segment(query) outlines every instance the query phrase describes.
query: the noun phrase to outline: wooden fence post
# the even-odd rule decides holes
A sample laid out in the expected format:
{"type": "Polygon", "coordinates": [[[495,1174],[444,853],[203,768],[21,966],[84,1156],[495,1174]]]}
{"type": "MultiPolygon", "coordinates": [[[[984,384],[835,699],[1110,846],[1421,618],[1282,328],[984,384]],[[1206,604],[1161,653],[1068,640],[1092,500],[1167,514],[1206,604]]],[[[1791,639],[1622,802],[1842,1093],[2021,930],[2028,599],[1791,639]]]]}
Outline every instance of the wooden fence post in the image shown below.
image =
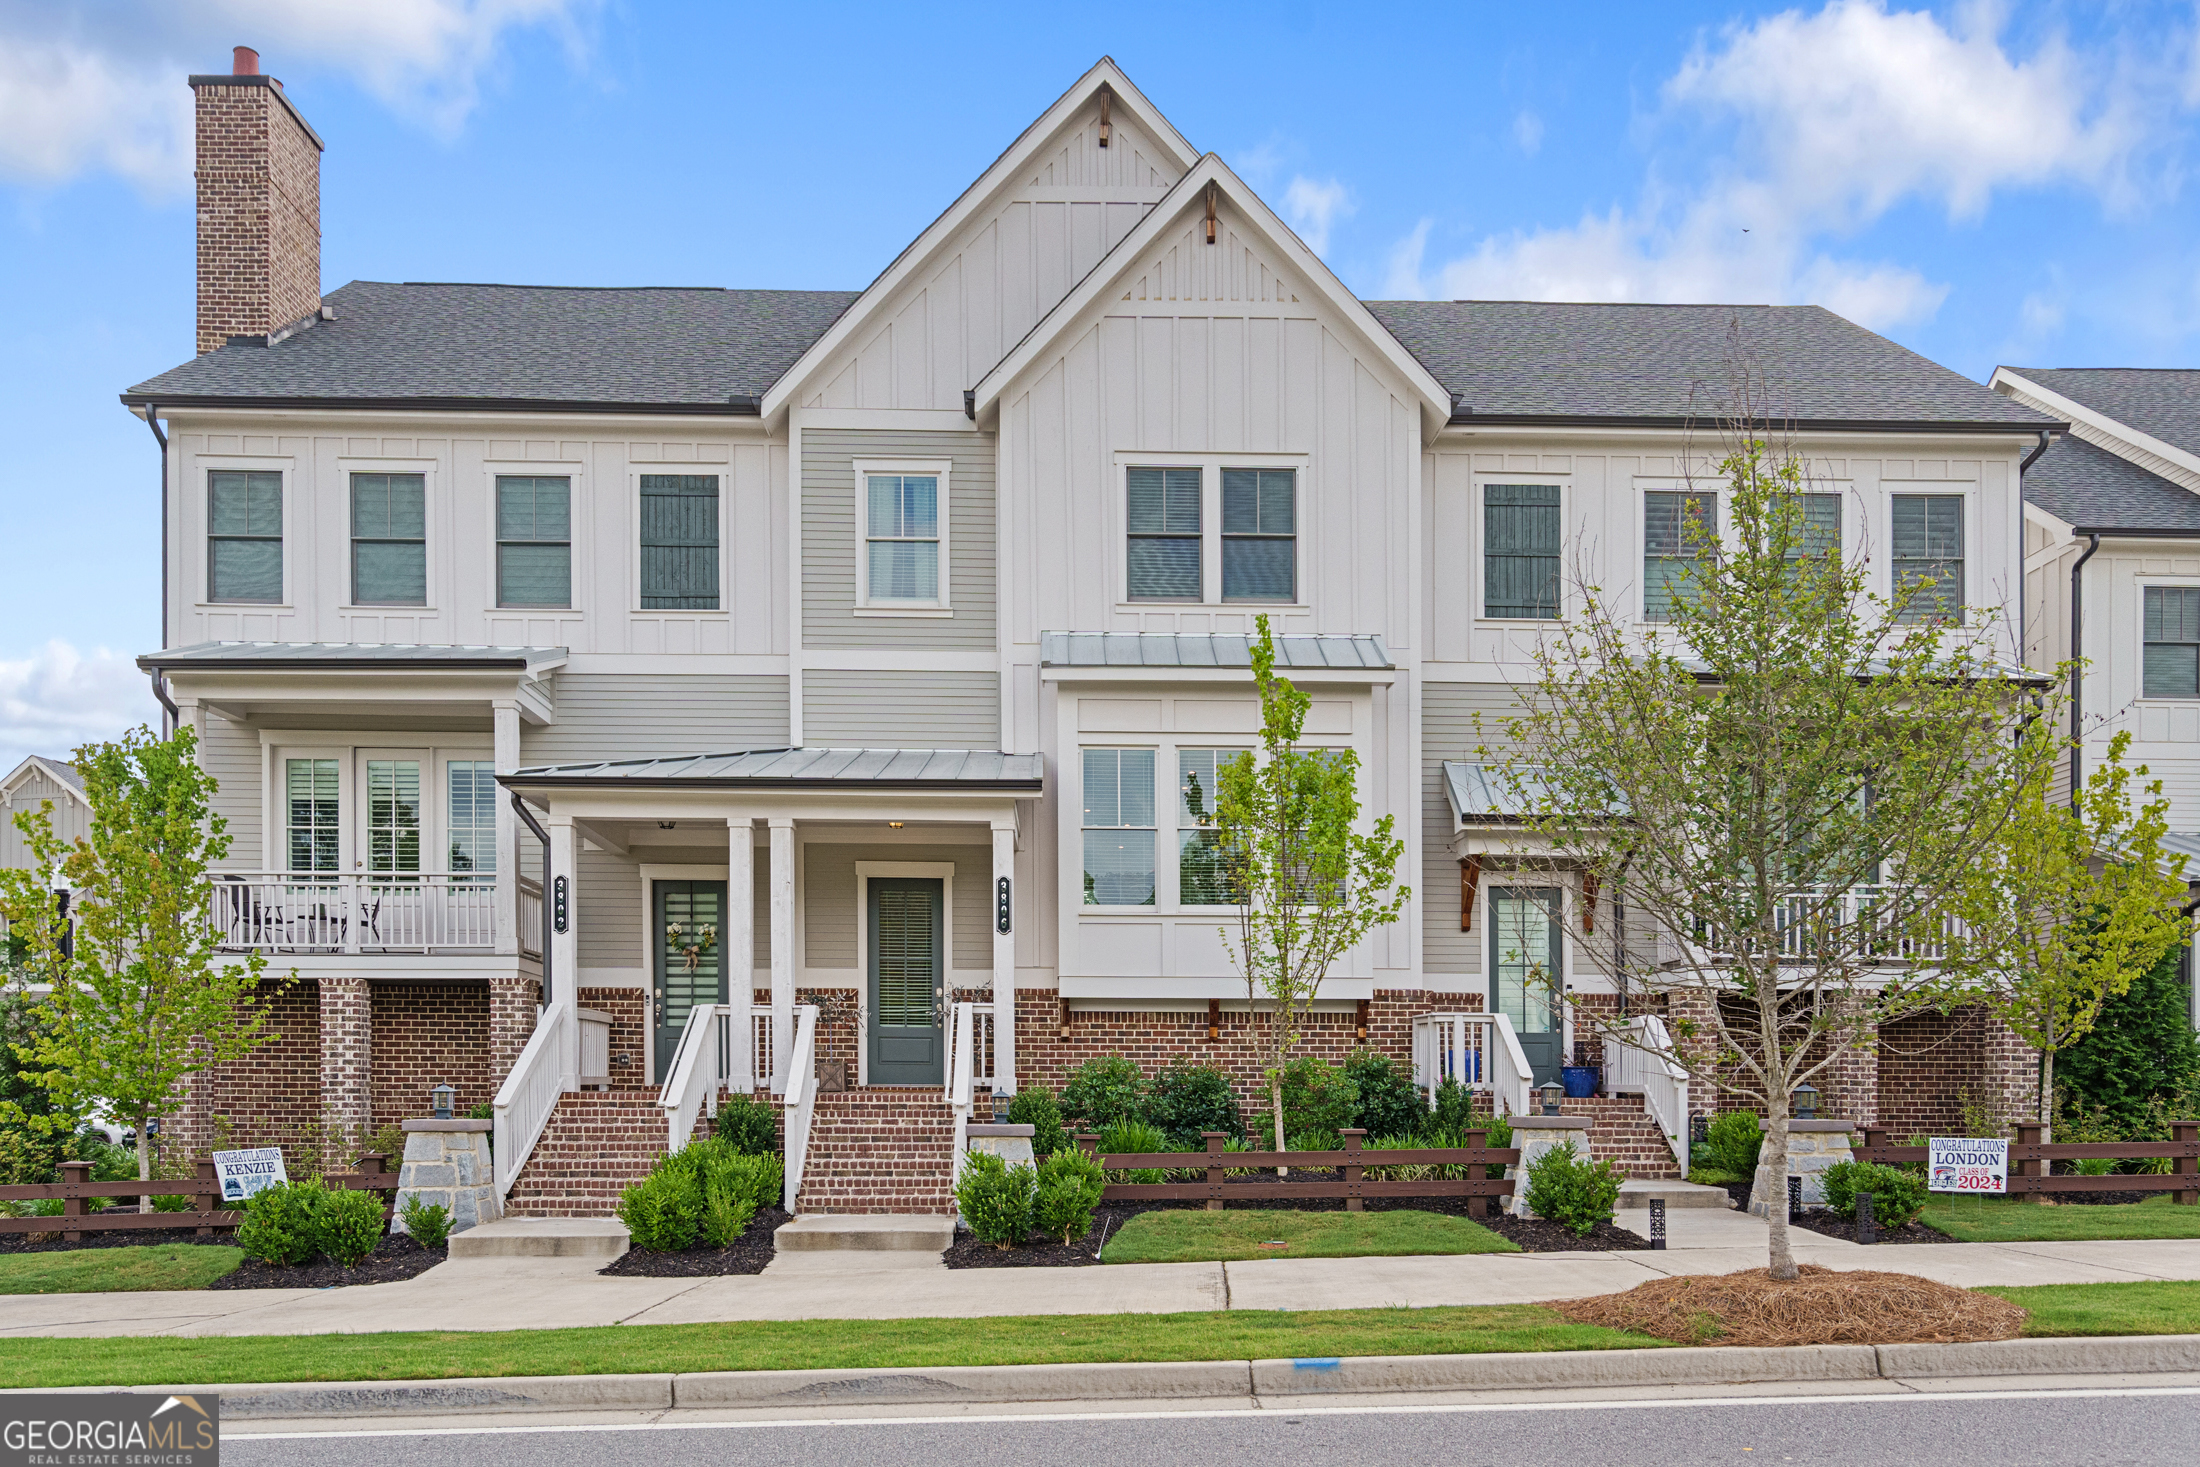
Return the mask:
{"type": "MultiPolygon", "coordinates": [[[[2173,1123],[2173,1135],[2175,1140],[2188,1148],[2187,1154],[2176,1159],[2174,1163],[2174,1173],[2183,1178],[2200,1177],[2200,1158],[2189,1149],[2200,1144],[2200,1122],[2173,1123]]],[[[2200,1205],[2200,1181],[2175,1193],[2174,1202],[2180,1205],[2200,1205]]]]}
{"type": "Polygon", "coordinates": [[[1225,1183],[1224,1169],[1221,1160],[1227,1133],[1212,1131],[1202,1132],[1207,1159],[1206,1181],[1210,1189],[1210,1196],[1205,1204],[1205,1210],[1216,1211],[1223,1210],[1224,1206],[1219,1190],[1225,1183]]]}
{"type": "MultiPolygon", "coordinates": [[[[60,1163],[58,1167],[64,1185],[73,1188],[89,1184],[91,1163],[71,1161],[60,1163]]],[[[65,1194],[63,1213],[64,1218],[82,1219],[86,1213],[85,1201],[80,1194],[65,1194]]],[[[71,1230],[64,1227],[63,1238],[70,1242],[82,1242],[82,1230],[71,1230]]]]}
{"type": "MultiPolygon", "coordinates": [[[[2045,1177],[2051,1173],[2051,1163],[2035,1158],[2027,1158],[2016,1163],[2016,1172],[2023,1177],[2045,1177]]],[[[2042,1126],[2037,1123],[2021,1123],[2017,1126],[2019,1147],[2036,1147],[2042,1144],[2042,1126]]],[[[2043,1191],[2026,1191],[2025,1200],[2036,1203],[2045,1203],[2050,1200],[2043,1191]]]]}
{"type": "MultiPolygon", "coordinates": [[[[206,1216],[217,1209],[219,1201],[219,1186],[216,1164],[209,1158],[197,1162],[195,1174],[199,1189],[194,1196],[194,1211],[200,1215],[202,1225],[206,1216]]],[[[214,1230],[209,1226],[201,1225],[194,1230],[196,1234],[202,1236],[210,1235],[214,1230]]]]}
{"type": "Polygon", "coordinates": [[[1359,1161],[1366,1132],[1357,1128],[1343,1130],[1341,1134],[1346,1155],[1343,1177],[1346,1187],[1346,1211],[1358,1213],[1364,1210],[1364,1201],[1358,1190],[1364,1175],[1364,1168],[1359,1161]]]}
{"type": "MultiPolygon", "coordinates": [[[[1476,1193],[1469,1196],[1468,1215],[1474,1219],[1485,1219],[1488,1215],[1488,1197],[1476,1193]]],[[[1488,1132],[1480,1130],[1471,1130],[1464,1133],[1466,1147],[1478,1150],[1485,1148],[1488,1132]]],[[[1469,1163],[1466,1168],[1466,1179],[1470,1182],[1477,1182],[1485,1179],[1486,1171],[1481,1163],[1469,1163]]]]}
{"type": "MultiPolygon", "coordinates": [[[[1865,1141],[1865,1150],[1867,1154],[1874,1153],[1889,1144],[1887,1138],[1889,1133],[1887,1129],[1878,1127],[1866,1127],[1864,1131],[1865,1141]]],[[[1868,1155],[1868,1159],[1875,1161],[1882,1160],[1876,1155],[1868,1155]]]]}

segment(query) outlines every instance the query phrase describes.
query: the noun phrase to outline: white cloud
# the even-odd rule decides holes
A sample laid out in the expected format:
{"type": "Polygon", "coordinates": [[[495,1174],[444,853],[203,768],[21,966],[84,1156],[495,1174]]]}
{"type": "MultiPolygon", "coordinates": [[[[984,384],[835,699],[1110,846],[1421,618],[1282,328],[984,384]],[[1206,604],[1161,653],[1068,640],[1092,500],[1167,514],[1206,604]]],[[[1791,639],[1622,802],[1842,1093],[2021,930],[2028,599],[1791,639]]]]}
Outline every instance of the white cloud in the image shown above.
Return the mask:
{"type": "MultiPolygon", "coordinates": [[[[1664,86],[1665,123],[1726,130],[1712,166],[1685,185],[1670,183],[1664,166],[1653,167],[1636,202],[1585,215],[1573,225],[1492,236],[1430,270],[1419,260],[1425,225],[1393,257],[1391,286],[1439,296],[1593,300],[1817,302],[1879,330],[1929,317],[1948,289],[1899,264],[1846,258],[1830,243],[1911,200],[1927,201],[1957,220],[1978,218],[1996,189],[2072,183],[2121,207],[2136,197],[2131,170],[2147,138],[2139,88],[2124,88],[2055,40],[2019,60],[2002,47],[1988,10],[1976,9],[1953,31],[1929,13],[1891,13],[1875,0],[1834,0],[1812,15],[1795,10],[1722,31],[1715,42],[1700,44],[1664,86]]],[[[1692,140],[1672,169],[1683,174],[1705,144],[1692,140]]]]}
{"type": "Polygon", "coordinates": [[[399,113],[445,135],[458,129],[477,103],[481,83],[511,31],[532,27],[551,28],[577,52],[580,21],[600,0],[376,0],[373,4],[304,0],[138,0],[77,6],[42,0],[0,0],[0,177],[50,184],[90,171],[113,172],[152,192],[187,188],[192,164],[192,101],[183,79],[191,73],[228,71],[232,46],[249,43],[261,53],[263,70],[281,77],[290,66],[324,67],[344,73],[399,113]]]}
{"type": "Polygon", "coordinates": [[[1299,175],[1293,177],[1284,195],[1285,211],[1296,230],[1316,255],[1326,253],[1332,223],[1349,216],[1355,211],[1347,188],[1334,178],[1320,181],[1299,175]]]}
{"type": "Polygon", "coordinates": [[[102,648],[86,654],[57,638],[26,659],[0,661],[0,775],[12,770],[30,753],[65,758],[81,743],[117,738],[125,729],[142,723],[157,726],[159,711],[148,681],[129,658],[102,648]]]}
{"type": "Polygon", "coordinates": [[[1544,133],[1544,122],[1534,111],[1523,110],[1515,116],[1512,126],[1513,140],[1525,155],[1534,156],[1540,149],[1544,133]]]}

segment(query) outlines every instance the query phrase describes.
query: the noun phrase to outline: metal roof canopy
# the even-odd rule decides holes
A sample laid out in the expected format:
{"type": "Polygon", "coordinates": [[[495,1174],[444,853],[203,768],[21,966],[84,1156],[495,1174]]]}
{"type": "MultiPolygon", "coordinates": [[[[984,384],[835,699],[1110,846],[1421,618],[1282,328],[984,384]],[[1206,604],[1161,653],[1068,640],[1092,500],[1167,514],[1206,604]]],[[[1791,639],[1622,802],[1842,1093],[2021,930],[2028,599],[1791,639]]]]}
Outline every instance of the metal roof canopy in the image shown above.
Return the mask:
{"type": "Polygon", "coordinates": [[[523,768],[497,777],[511,788],[828,790],[841,793],[935,791],[989,791],[1036,797],[1044,791],[1044,756],[981,750],[843,748],[777,748],[523,768]]]}
{"type": "Polygon", "coordinates": [[[476,646],[229,641],[196,643],[139,656],[136,663],[144,671],[200,669],[231,671],[280,671],[380,669],[536,671],[565,662],[569,654],[566,648],[476,646]]]}
{"type": "MultiPolygon", "coordinates": [[[[1253,638],[1247,635],[1110,632],[1042,632],[1041,666],[1079,667],[1250,668],[1253,638]]],[[[1380,635],[1285,634],[1274,637],[1277,667],[1288,669],[1360,669],[1389,671],[1395,667],[1380,635]]]]}

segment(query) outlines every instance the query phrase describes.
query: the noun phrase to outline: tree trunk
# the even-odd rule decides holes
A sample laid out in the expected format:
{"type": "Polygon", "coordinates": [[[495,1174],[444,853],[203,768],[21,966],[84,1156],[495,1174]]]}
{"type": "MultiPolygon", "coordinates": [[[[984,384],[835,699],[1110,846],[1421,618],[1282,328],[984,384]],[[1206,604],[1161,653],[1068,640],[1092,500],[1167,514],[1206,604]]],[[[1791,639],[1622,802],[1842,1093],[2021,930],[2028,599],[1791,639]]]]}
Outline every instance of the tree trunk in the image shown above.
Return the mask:
{"type": "Polygon", "coordinates": [[[1767,1215],[1769,1254],[1769,1274],[1772,1279],[1786,1281],[1798,1278],[1798,1269],[1792,1254],[1787,1216],[1787,1187],[1789,1131],[1785,1100],[1783,1095],[1771,1106],[1760,1156],[1760,1167],[1768,1177],[1767,1215]]]}
{"type": "MultiPolygon", "coordinates": [[[[151,1145],[146,1117],[139,1117],[136,1137],[138,1156],[138,1180],[146,1182],[151,1180],[151,1145]]],[[[141,1195],[137,1201],[141,1214],[152,1212],[153,1200],[150,1195],[141,1195]]]]}
{"type": "Polygon", "coordinates": [[[2054,1060],[2054,1050],[2050,1048],[2042,1051],[2039,1075],[2039,1092],[2036,1098],[2036,1116],[2041,1128],[2041,1144],[2052,1144],[2054,1060]]]}
{"type": "MultiPolygon", "coordinates": [[[[1270,1072],[1270,1090],[1275,1150],[1280,1153],[1286,1151],[1286,1142],[1281,1104],[1280,1066],[1270,1072]]],[[[1288,1177],[1288,1167],[1278,1167],[1278,1177],[1288,1177]]]]}

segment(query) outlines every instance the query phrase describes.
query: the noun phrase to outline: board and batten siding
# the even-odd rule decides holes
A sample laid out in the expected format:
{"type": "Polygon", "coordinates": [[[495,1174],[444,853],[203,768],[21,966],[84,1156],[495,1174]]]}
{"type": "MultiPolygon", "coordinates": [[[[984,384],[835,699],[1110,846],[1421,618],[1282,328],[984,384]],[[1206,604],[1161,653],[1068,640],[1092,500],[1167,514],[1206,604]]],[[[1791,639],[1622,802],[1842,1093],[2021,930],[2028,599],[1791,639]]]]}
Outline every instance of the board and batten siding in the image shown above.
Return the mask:
{"type": "Polygon", "coordinates": [[[16,812],[39,810],[43,802],[52,802],[48,817],[53,835],[67,845],[89,835],[88,810],[81,796],[41,769],[33,767],[0,804],[0,869],[30,869],[35,862],[27,841],[13,823],[16,812]]]}
{"type": "MultiPolygon", "coordinates": [[[[258,731],[208,710],[202,710],[198,741],[198,762],[219,786],[210,802],[213,813],[224,818],[230,842],[228,854],[214,868],[222,870],[254,870],[263,868],[263,752],[258,731]]],[[[278,838],[282,795],[279,790],[274,794],[278,838]]],[[[277,849],[274,862],[279,869],[285,864],[284,853],[277,849]]]]}
{"type": "Polygon", "coordinates": [[[802,434],[802,644],[806,647],[913,647],[992,649],[996,633],[996,503],[994,451],[990,437],[976,432],[947,432],[805,429],[802,434]],[[861,494],[854,467],[858,461],[951,461],[947,485],[948,564],[945,569],[950,616],[856,616],[862,531],[861,494]]]}
{"type": "Polygon", "coordinates": [[[789,744],[788,678],[777,675],[558,673],[553,685],[557,722],[546,726],[522,726],[522,763],[528,765],[673,756],[751,748],[780,748],[789,744]]]}
{"type": "Polygon", "coordinates": [[[1502,747],[1505,742],[1499,720],[1520,710],[1514,689],[1506,683],[1433,682],[1422,685],[1422,773],[1423,889],[1420,895],[1423,920],[1422,966],[1430,974],[1481,974],[1481,933],[1461,931],[1459,864],[1451,849],[1452,812],[1443,784],[1442,765],[1447,760],[1478,762],[1477,746],[1502,747]]]}
{"type": "Polygon", "coordinates": [[[804,744],[809,747],[1000,749],[999,677],[998,673],[895,670],[811,670],[804,674],[804,744]]]}
{"type": "Polygon", "coordinates": [[[804,846],[805,968],[861,972],[862,962],[857,950],[857,863],[862,862],[953,863],[950,970],[991,970],[992,942],[988,903],[992,877],[990,847],[978,845],[865,845],[821,842],[804,846]]]}

